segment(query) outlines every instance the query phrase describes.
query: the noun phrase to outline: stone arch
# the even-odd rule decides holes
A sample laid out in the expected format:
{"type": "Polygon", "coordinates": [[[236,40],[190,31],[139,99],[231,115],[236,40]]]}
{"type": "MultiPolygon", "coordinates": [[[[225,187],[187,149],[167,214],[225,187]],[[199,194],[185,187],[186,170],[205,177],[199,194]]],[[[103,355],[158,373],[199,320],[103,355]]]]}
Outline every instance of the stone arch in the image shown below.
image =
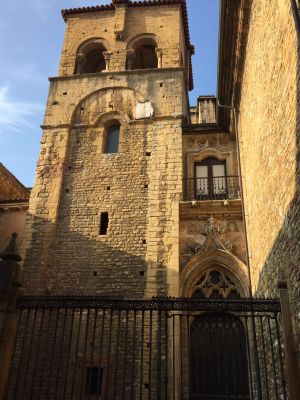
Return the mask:
{"type": "Polygon", "coordinates": [[[107,69],[107,59],[106,55],[109,47],[107,42],[105,39],[96,37],[97,38],[91,38],[86,40],[79,45],[76,51],[76,56],[74,74],[83,74],[100,72],[107,69]]]}
{"type": "Polygon", "coordinates": [[[136,43],[143,39],[146,40],[150,40],[148,39],[155,41],[158,47],[160,47],[159,39],[157,36],[157,35],[150,33],[142,33],[137,35],[136,35],[129,40],[126,47],[127,50],[132,49],[135,47],[136,43]]]}
{"type": "Polygon", "coordinates": [[[137,101],[143,101],[143,98],[132,88],[119,86],[115,87],[109,87],[95,90],[87,95],[77,104],[72,113],[70,121],[71,125],[86,125],[93,126],[99,122],[99,117],[103,114],[114,113],[118,113],[122,115],[126,115],[129,120],[135,118],[136,108],[137,101]]]}
{"type": "Polygon", "coordinates": [[[160,68],[162,63],[161,56],[162,58],[162,53],[159,48],[156,35],[152,34],[148,34],[140,34],[131,39],[127,44],[127,64],[126,69],[132,70],[133,69],[147,69],[160,68]]]}
{"type": "Polygon", "coordinates": [[[191,297],[194,293],[196,282],[204,272],[210,269],[215,265],[219,266],[219,268],[227,272],[235,278],[239,285],[240,292],[243,297],[249,296],[249,283],[247,267],[242,261],[232,254],[223,250],[216,249],[216,250],[205,253],[199,253],[192,258],[183,269],[180,274],[180,296],[185,297],[191,297]]]}

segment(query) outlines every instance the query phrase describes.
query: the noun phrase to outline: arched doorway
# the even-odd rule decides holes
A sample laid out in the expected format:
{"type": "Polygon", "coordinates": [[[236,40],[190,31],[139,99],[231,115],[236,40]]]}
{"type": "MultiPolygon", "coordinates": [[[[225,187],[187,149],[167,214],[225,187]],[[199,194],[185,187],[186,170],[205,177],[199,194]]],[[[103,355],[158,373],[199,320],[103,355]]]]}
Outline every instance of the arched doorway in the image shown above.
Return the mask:
{"type": "Polygon", "coordinates": [[[191,325],[190,332],[190,396],[190,400],[206,400],[210,399],[219,400],[231,399],[235,400],[242,399],[250,399],[249,394],[246,335],[243,325],[238,318],[230,314],[222,313],[207,313],[195,317],[191,325]]]}

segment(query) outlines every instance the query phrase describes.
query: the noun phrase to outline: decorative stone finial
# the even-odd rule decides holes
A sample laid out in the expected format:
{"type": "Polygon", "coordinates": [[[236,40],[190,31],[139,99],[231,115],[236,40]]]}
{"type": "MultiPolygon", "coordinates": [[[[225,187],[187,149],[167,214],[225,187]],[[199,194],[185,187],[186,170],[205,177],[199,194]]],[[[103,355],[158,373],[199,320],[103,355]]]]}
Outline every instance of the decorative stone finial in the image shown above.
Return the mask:
{"type": "Polygon", "coordinates": [[[5,250],[0,254],[0,258],[1,258],[4,260],[13,260],[17,262],[21,261],[22,259],[20,255],[18,254],[17,249],[17,245],[16,241],[17,237],[17,233],[13,233],[9,243],[5,250]]]}

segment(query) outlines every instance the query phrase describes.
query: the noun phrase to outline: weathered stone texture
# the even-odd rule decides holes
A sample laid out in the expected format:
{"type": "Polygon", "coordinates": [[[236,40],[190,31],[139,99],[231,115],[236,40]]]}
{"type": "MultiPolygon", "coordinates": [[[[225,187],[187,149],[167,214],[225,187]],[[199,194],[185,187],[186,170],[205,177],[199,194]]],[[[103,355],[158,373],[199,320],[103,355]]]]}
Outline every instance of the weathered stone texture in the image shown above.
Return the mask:
{"type": "Polygon", "coordinates": [[[245,204],[247,219],[247,229],[249,240],[252,277],[254,293],[259,296],[277,297],[278,293],[276,288],[277,280],[284,269],[291,287],[291,298],[297,328],[299,333],[300,322],[299,259],[300,261],[299,230],[300,201],[299,194],[299,142],[298,117],[299,101],[296,95],[299,91],[297,75],[297,48],[295,28],[289,2],[281,0],[265,2],[264,0],[254,0],[252,4],[250,27],[246,52],[245,66],[242,83],[239,125],[241,144],[241,159],[245,196],[245,204]]]}
{"type": "Polygon", "coordinates": [[[2,163],[0,163],[0,201],[5,200],[28,199],[30,191],[25,187],[13,176],[11,172],[6,169],[2,163]]]}
{"type": "Polygon", "coordinates": [[[184,45],[184,41],[180,39],[182,29],[180,5],[166,5],[168,6],[152,7],[127,8],[124,31],[124,37],[120,40],[115,41],[115,33],[119,31],[120,9],[112,11],[106,11],[70,16],[68,18],[67,26],[61,60],[59,70],[59,75],[73,75],[74,71],[76,55],[78,47],[85,41],[94,38],[100,38],[105,46],[107,51],[112,53],[109,70],[114,71],[125,71],[127,49],[131,49],[131,41],[139,36],[150,34],[155,35],[158,47],[162,52],[162,68],[181,67],[181,56],[184,63],[186,55],[184,45]]]}
{"type": "Polygon", "coordinates": [[[183,85],[181,71],[155,71],[147,74],[147,81],[142,73],[116,74],[110,77],[101,74],[71,79],[52,80],[44,124],[44,131],[35,184],[30,201],[31,226],[28,232],[29,245],[24,270],[24,285],[26,291],[67,293],[79,291],[83,293],[120,295],[138,297],[176,293],[178,285],[178,265],[179,215],[178,206],[182,188],[181,126],[183,85]],[[103,122],[116,117],[121,124],[119,152],[115,154],[103,154],[104,133],[103,122]],[[136,119],[136,105],[145,100],[139,91],[148,93],[147,99],[154,107],[154,119],[136,119]],[[109,212],[109,226],[107,236],[99,236],[100,212],[109,212]],[[52,105],[55,98],[59,105],[52,105]],[[169,99],[165,104],[161,98],[169,99]]]}

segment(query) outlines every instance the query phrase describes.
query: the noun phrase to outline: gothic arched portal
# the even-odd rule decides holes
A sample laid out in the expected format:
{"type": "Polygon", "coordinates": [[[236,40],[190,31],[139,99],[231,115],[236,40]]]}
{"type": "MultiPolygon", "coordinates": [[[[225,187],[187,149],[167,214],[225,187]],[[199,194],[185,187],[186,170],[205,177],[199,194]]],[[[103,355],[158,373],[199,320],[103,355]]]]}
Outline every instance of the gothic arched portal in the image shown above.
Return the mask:
{"type": "Polygon", "coordinates": [[[190,332],[190,400],[211,399],[217,400],[228,399],[250,399],[249,394],[246,335],[243,325],[239,319],[232,315],[224,313],[209,313],[196,316],[191,325],[190,332]]]}

